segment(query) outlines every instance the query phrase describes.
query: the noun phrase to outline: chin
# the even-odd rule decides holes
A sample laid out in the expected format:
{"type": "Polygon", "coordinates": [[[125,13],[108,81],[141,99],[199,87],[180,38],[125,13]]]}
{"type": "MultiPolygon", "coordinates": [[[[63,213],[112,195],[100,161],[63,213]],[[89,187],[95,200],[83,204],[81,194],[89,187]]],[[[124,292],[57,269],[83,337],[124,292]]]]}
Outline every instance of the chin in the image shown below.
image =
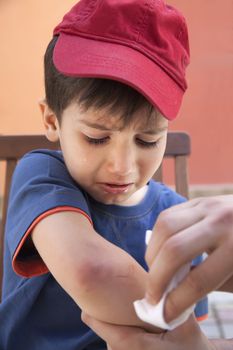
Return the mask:
{"type": "Polygon", "coordinates": [[[112,197],[112,196],[108,198],[107,197],[99,196],[95,196],[94,199],[103,204],[108,205],[124,205],[124,203],[128,200],[130,196],[125,197],[117,196],[112,197]]]}

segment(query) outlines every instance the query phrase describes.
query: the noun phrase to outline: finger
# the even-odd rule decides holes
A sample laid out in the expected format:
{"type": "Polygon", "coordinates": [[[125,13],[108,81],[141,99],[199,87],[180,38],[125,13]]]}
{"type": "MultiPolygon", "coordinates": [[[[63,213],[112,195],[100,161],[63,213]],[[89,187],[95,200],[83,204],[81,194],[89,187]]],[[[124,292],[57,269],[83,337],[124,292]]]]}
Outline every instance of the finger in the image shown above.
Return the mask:
{"type": "Polygon", "coordinates": [[[182,210],[185,209],[192,208],[200,204],[203,200],[203,198],[199,197],[198,198],[187,200],[181,203],[179,203],[173,206],[168,208],[167,210],[176,211],[182,210]]]}
{"type": "Polygon", "coordinates": [[[193,204],[186,207],[182,206],[182,209],[176,210],[166,210],[162,212],[158,218],[154,228],[152,236],[147,249],[145,258],[149,267],[152,264],[154,259],[165,242],[173,235],[195,224],[203,219],[203,213],[200,207],[193,204]],[[193,209],[190,211],[190,207],[193,209]]]}
{"type": "Polygon", "coordinates": [[[159,217],[153,230],[153,232],[146,254],[146,261],[149,267],[150,266],[161,247],[168,238],[173,235],[179,232],[205,218],[212,217],[218,217],[221,211],[223,214],[223,219],[219,220],[224,223],[224,213],[227,209],[232,211],[233,199],[233,195],[224,195],[220,196],[203,198],[197,198],[193,200],[174,206],[162,212],[159,217]]]}
{"type": "Polygon", "coordinates": [[[165,319],[169,322],[179,316],[185,309],[194,304],[205,296],[210,292],[216,289],[233,275],[233,271],[232,250],[226,245],[217,249],[201,264],[192,270],[190,272],[180,285],[168,295],[165,305],[165,319]]]}
{"type": "Polygon", "coordinates": [[[169,238],[163,245],[150,268],[148,276],[148,281],[146,289],[147,294],[147,298],[150,303],[155,304],[159,301],[166,288],[173,277],[182,266],[192,261],[196,257],[209,249],[211,244],[217,239],[212,232],[210,234],[209,226],[207,220],[203,220],[169,238]]]}
{"type": "Polygon", "coordinates": [[[188,208],[190,208],[201,205],[203,207],[209,207],[209,205],[214,206],[219,208],[221,206],[227,204],[231,204],[232,206],[233,200],[233,194],[229,194],[227,195],[219,195],[211,197],[198,197],[194,199],[192,199],[168,208],[168,210],[178,210],[188,208]]]}

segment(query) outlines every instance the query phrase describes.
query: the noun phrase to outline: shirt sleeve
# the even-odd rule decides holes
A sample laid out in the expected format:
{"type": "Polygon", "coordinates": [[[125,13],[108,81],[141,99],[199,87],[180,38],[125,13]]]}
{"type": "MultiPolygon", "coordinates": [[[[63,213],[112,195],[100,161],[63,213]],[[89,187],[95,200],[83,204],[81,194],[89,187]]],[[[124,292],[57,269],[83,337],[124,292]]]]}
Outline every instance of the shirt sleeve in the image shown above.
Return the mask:
{"type": "Polygon", "coordinates": [[[48,270],[33,244],[30,235],[33,229],[38,222],[47,216],[60,211],[75,211],[85,216],[91,222],[91,218],[87,203],[85,194],[79,186],[74,181],[69,174],[62,158],[61,152],[57,151],[42,150],[38,150],[27,154],[20,161],[17,166],[13,176],[9,200],[5,236],[11,255],[13,268],[16,273],[25,277],[37,276],[48,272],[48,270]]]}

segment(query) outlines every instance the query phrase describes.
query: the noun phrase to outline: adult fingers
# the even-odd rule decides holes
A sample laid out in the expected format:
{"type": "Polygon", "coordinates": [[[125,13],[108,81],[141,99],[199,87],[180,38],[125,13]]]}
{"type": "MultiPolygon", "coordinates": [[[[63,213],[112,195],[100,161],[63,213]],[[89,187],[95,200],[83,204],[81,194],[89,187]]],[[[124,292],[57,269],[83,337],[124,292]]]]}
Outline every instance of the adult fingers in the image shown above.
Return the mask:
{"type": "Polygon", "coordinates": [[[147,286],[146,290],[147,294],[147,299],[153,304],[157,303],[160,299],[166,288],[173,277],[176,273],[184,264],[189,263],[197,256],[210,249],[217,239],[215,234],[210,230],[207,220],[202,220],[171,237],[164,243],[155,259],[150,267],[147,286]]]}
{"type": "Polygon", "coordinates": [[[210,218],[214,219],[220,230],[224,232],[225,228],[232,231],[232,225],[228,222],[232,222],[233,204],[233,195],[222,195],[222,196],[199,198],[174,206],[162,212],[159,217],[153,230],[153,233],[146,254],[146,259],[148,266],[151,266],[155,257],[162,246],[171,236],[191,226],[205,218],[210,218]],[[228,221],[227,225],[226,221],[228,221]]]}
{"type": "Polygon", "coordinates": [[[192,201],[168,209],[162,212],[158,218],[156,223],[153,229],[153,233],[147,249],[145,258],[148,265],[150,267],[159,251],[163,245],[170,237],[187,228],[195,224],[199,221],[203,219],[203,211],[197,206],[198,202],[196,201],[192,201]]]}
{"type": "Polygon", "coordinates": [[[172,291],[171,291],[166,300],[165,307],[165,318],[167,322],[169,322],[179,316],[185,309],[194,304],[205,296],[211,291],[215,290],[232,276],[233,276],[233,271],[232,250],[226,243],[225,246],[220,247],[213,252],[203,263],[192,269],[185,279],[172,291]]]}

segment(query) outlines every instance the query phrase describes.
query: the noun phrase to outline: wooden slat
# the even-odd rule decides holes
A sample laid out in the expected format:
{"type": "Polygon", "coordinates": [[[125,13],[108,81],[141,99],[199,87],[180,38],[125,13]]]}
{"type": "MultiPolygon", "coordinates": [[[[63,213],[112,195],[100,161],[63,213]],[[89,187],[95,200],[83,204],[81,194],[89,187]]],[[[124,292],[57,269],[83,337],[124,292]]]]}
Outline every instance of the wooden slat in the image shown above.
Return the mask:
{"type": "Polygon", "coordinates": [[[28,152],[34,149],[59,149],[59,143],[53,143],[47,140],[45,136],[43,135],[5,135],[0,137],[0,160],[13,159],[18,159],[28,152]]]}
{"type": "Polygon", "coordinates": [[[3,197],[4,197],[2,213],[2,223],[4,227],[6,220],[6,216],[8,203],[10,187],[12,177],[15,167],[17,163],[17,159],[12,159],[7,161],[6,170],[5,184],[4,193],[3,197]]]}
{"type": "Polygon", "coordinates": [[[8,160],[6,167],[5,185],[3,197],[4,198],[3,203],[2,215],[1,219],[0,228],[0,302],[1,300],[2,288],[3,268],[3,264],[4,244],[4,233],[6,218],[7,208],[9,195],[11,179],[16,165],[17,164],[17,160],[15,159],[13,160],[8,160]]]}
{"type": "Polygon", "coordinates": [[[168,135],[167,144],[165,154],[165,156],[171,157],[181,155],[190,155],[191,151],[190,138],[188,134],[183,132],[169,132],[168,135]]]}
{"type": "Polygon", "coordinates": [[[0,223],[0,301],[1,303],[2,295],[2,290],[3,274],[3,260],[4,248],[3,250],[4,244],[4,235],[2,229],[3,231],[3,226],[1,222],[0,223]]]}
{"type": "Polygon", "coordinates": [[[175,159],[175,179],[176,191],[182,195],[183,196],[187,198],[189,197],[188,182],[187,163],[187,157],[185,156],[177,156],[175,159]]]}

